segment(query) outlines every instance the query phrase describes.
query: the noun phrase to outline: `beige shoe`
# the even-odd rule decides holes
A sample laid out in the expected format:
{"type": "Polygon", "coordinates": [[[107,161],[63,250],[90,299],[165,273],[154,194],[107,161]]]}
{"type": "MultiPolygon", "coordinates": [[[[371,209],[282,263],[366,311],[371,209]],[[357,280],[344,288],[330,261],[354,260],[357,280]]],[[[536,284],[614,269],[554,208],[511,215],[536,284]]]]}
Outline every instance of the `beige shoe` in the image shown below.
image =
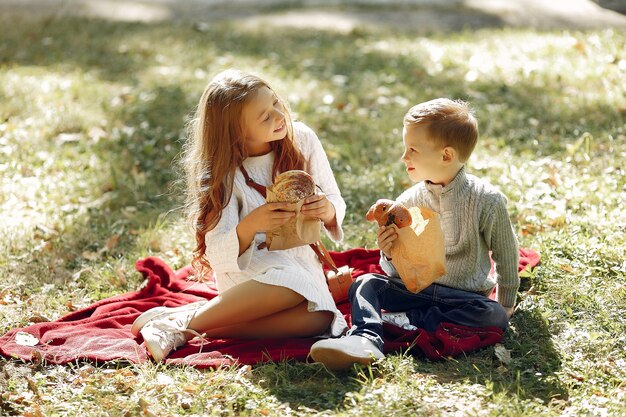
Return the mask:
{"type": "Polygon", "coordinates": [[[374,343],[367,338],[355,335],[351,335],[336,339],[327,339],[321,340],[313,344],[310,351],[310,355],[316,362],[320,362],[330,370],[337,370],[346,369],[357,363],[365,365],[370,364],[376,360],[383,358],[384,354],[378,349],[374,343]]]}
{"type": "Polygon", "coordinates": [[[201,308],[206,305],[207,301],[201,301],[174,308],[162,307],[156,307],[145,312],[136,319],[130,331],[135,335],[141,334],[144,340],[145,346],[155,361],[160,362],[174,350],[183,345],[193,336],[202,336],[197,332],[188,328],[189,323],[201,308]]]}
{"type": "Polygon", "coordinates": [[[209,302],[205,300],[199,301],[177,307],[156,307],[146,311],[136,318],[131,327],[131,332],[134,336],[138,336],[141,330],[146,324],[154,319],[161,319],[164,317],[169,317],[171,321],[176,318],[180,319],[187,315],[187,313],[193,313],[186,321],[183,328],[186,329],[189,322],[195,315],[197,311],[209,302]]]}

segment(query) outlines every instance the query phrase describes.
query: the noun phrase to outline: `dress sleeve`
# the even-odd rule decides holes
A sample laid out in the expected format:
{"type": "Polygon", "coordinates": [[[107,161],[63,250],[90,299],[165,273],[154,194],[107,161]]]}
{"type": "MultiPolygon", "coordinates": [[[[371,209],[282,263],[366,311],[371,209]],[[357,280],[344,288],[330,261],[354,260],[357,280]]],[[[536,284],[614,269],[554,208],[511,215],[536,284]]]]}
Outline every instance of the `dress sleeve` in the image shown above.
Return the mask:
{"type": "Polygon", "coordinates": [[[239,215],[241,199],[242,196],[234,192],[227,206],[223,209],[221,218],[215,228],[208,232],[205,237],[206,247],[206,256],[212,269],[218,274],[234,272],[240,272],[248,267],[255,249],[254,239],[249,248],[239,257],[239,242],[236,228],[240,220],[239,215]]]}
{"type": "Polygon", "coordinates": [[[316,134],[309,128],[301,123],[298,123],[300,132],[305,136],[303,143],[303,153],[308,161],[309,171],[322,191],[335,208],[337,225],[329,228],[325,227],[329,237],[337,243],[343,239],[343,235],[342,224],[345,217],[346,209],[346,204],[342,197],[338,186],[327,157],[322,145],[316,134]]]}
{"type": "Polygon", "coordinates": [[[497,301],[505,307],[511,307],[515,305],[517,293],[520,283],[518,272],[519,253],[518,248],[518,242],[513,230],[506,207],[506,198],[502,195],[498,195],[493,205],[484,213],[482,221],[482,232],[486,243],[491,252],[497,274],[497,301]]]}

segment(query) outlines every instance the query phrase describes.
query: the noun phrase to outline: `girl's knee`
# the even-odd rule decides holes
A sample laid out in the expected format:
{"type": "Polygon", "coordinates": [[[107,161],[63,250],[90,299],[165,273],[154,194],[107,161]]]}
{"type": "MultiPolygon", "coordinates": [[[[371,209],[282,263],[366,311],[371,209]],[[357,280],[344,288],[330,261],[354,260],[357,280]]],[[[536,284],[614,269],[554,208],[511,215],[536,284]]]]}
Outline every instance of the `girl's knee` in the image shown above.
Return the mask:
{"type": "Polygon", "coordinates": [[[306,325],[302,327],[302,334],[298,335],[300,337],[309,337],[318,336],[322,334],[328,330],[332,323],[334,317],[334,313],[327,311],[317,311],[308,313],[306,320],[306,325]]]}

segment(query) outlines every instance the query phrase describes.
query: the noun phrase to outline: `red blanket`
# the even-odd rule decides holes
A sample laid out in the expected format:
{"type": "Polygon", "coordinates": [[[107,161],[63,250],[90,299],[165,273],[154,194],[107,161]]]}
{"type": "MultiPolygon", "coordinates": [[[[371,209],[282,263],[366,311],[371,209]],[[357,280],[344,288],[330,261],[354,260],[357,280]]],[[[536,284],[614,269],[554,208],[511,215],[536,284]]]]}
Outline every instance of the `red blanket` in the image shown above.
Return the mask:
{"type": "MultiPolygon", "coordinates": [[[[209,299],[218,294],[210,283],[200,283],[186,280],[190,270],[190,266],[174,272],[160,258],[150,257],[138,261],[135,268],[147,278],[147,284],[139,291],[124,294],[99,301],[90,306],[71,313],[53,322],[38,323],[24,328],[13,329],[0,338],[0,355],[27,360],[43,359],[49,363],[62,364],[82,360],[101,362],[121,359],[136,363],[145,361],[149,359],[145,349],[130,333],[130,326],[140,313],[157,306],[176,306],[205,298],[209,299]],[[38,343],[29,347],[21,339],[25,332],[38,339],[38,343]]],[[[254,364],[260,361],[290,359],[306,361],[311,345],[318,339],[312,338],[286,338],[257,340],[223,339],[194,340],[171,354],[166,362],[172,364],[188,364],[200,367],[216,367],[235,363],[254,364]]],[[[454,356],[495,344],[501,340],[503,332],[497,328],[473,328],[443,323],[434,333],[422,330],[408,331],[385,323],[385,353],[408,349],[432,359],[454,356]]],[[[354,268],[354,277],[370,272],[379,272],[379,250],[352,249],[345,252],[330,252],[338,266],[348,265],[354,268]]],[[[539,255],[533,251],[520,249],[520,271],[528,265],[533,266],[539,264],[539,255]]],[[[349,303],[343,302],[337,306],[349,322],[349,303]]]]}

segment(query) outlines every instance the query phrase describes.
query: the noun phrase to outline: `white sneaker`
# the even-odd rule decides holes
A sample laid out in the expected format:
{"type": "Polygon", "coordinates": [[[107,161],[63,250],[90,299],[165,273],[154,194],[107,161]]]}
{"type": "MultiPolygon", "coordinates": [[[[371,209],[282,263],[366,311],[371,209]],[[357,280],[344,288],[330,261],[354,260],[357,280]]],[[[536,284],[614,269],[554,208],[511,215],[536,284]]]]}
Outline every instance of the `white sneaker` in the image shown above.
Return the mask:
{"type": "Polygon", "coordinates": [[[348,369],[353,363],[359,363],[365,365],[370,364],[376,360],[383,358],[384,354],[378,349],[374,343],[367,338],[355,335],[351,335],[336,339],[327,339],[321,340],[313,344],[310,351],[311,357],[317,362],[321,363],[331,370],[348,369]]]}
{"type": "Polygon", "coordinates": [[[188,339],[186,334],[191,334],[195,336],[202,336],[197,332],[187,328],[189,323],[197,313],[199,309],[205,305],[208,301],[201,301],[174,308],[158,307],[149,310],[138,317],[133,324],[131,331],[134,335],[141,334],[144,340],[144,344],[155,361],[160,362],[174,350],[186,343],[188,339]]]}
{"type": "Polygon", "coordinates": [[[131,327],[131,332],[134,336],[138,336],[141,330],[146,324],[154,319],[161,319],[167,316],[172,322],[177,318],[181,318],[185,321],[184,317],[189,313],[194,313],[186,321],[182,328],[186,329],[189,322],[194,317],[197,310],[204,306],[209,301],[203,300],[177,307],[156,307],[146,311],[136,318],[131,327]]]}

